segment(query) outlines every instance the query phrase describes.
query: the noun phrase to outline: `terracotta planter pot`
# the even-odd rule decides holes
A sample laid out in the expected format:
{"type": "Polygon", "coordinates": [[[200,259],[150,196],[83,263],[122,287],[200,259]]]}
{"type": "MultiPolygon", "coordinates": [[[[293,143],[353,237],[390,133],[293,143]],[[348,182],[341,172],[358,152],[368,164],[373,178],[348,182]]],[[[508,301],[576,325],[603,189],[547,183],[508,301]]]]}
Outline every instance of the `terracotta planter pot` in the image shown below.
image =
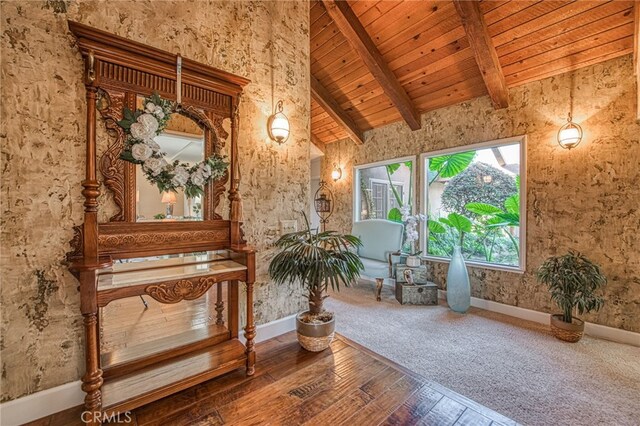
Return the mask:
{"type": "Polygon", "coordinates": [[[335,335],[335,317],[328,322],[319,324],[313,324],[305,323],[300,320],[300,317],[308,312],[298,313],[296,320],[296,325],[298,340],[301,346],[305,349],[312,352],[319,352],[329,347],[335,335]]]}
{"type": "Polygon", "coordinates": [[[551,316],[550,324],[552,333],[555,337],[561,340],[573,343],[578,341],[582,338],[584,331],[584,322],[578,318],[573,317],[573,323],[567,323],[562,320],[563,316],[562,314],[556,314],[551,316]]]}

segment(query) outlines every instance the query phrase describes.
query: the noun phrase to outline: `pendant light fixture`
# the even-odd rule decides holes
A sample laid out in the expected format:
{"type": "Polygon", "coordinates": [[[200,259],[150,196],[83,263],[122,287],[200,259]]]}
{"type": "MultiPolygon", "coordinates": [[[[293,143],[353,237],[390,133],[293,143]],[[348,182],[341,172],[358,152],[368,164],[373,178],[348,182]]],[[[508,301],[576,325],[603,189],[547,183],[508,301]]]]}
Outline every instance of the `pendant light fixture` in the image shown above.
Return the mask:
{"type": "Polygon", "coordinates": [[[581,142],[583,134],[582,129],[579,125],[573,122],[571,113],[568,114],[567,123],[561,127],[558,133],[558,143],[561,147],[569,150],[577,146],[581,142]]]}
{"type": "Polygon", "coordinates": [[[289,120],[283,112],[283,101],[279,100],[276,105],[274,114],[269,117],[267,125],[269,137],[274,141],[280,144],[284,143],[288,139],[290,131],[289,120]]]}

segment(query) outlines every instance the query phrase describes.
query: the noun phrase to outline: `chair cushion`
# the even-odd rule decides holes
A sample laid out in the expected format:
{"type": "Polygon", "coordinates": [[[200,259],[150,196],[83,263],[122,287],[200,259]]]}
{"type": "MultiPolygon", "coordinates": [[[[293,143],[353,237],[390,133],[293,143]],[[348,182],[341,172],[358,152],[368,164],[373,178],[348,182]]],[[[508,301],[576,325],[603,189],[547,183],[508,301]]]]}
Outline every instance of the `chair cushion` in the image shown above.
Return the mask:
{"type": "Polygon", "coordinates": [[[361,257],[361,260],[364,266],[364,269],[361,273],[362,276],[374,279],[377,278],[389,278],[389,267],[388,263],[361,257]]]}
{"type": "Polygon", "coordinates": [[[402,246],[404,227],[401,223],[380,219],[371,219],[353,223],[352,234],[361,239],[363,245],[357,250],[360,257],[384,262],[388,262],[388,254],[393,252],[400,251],[402,246]]]}

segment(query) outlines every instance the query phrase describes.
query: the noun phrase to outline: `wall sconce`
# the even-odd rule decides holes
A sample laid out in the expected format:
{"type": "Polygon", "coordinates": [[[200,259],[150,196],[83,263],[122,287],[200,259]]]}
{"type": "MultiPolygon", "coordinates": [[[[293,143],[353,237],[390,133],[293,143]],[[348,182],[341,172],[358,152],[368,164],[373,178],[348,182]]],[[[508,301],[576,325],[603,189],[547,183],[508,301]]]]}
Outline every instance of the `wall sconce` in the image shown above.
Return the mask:
{"type": "Polygon", "coordinates": [[[283,101],[279,100],[276,105],[274,114],[269,117],[267,125],[269,137],[274,141],[280,144],[284,143],[288,139],[290,131],[289,120],[283,112],[283,101]]]}
{"type": "Polygon", "coordinates": [[[558,143],[561,147],[569,150],[577,146],[581,141],[583,134],[581,127],[577,124],[572,122],[572,117],[571,113],[568,114],[567,123],[561,127],[558,133],[558,143]]]}
{"type": "Polygon", "coordinates": [[[334,164],[334,168],[332,171],[331,176],[334,182],[337,182],[342,176],[342,171],[340,167],[336,164],[334,164]]]}
{"type": "Polygon", "coordinates": [[[333,194],[330,190],[325,182],[321,180],[319,187],[314,196],[314,208],[320,219],[320,222],[322,226],[322,232],[326,231],[326,224],[333,211],[333,194]]]}

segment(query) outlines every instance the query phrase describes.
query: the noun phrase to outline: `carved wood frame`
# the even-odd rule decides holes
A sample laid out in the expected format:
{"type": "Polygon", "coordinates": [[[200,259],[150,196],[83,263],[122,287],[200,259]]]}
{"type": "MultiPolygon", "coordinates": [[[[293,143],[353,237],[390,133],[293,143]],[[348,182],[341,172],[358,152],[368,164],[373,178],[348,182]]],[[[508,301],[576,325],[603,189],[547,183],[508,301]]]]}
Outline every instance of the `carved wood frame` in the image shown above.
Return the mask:
{"type": "MultiPolygon", "coordinates": [[[[140,245],[136,250],[114,252],[104,245],[104,232],[121,234],[135,239],[135,233],[140,232],[136,226],[136,190],[135,165],[119,159],[126,135],[117,123],[122,117],[124,108],[136,109],[137,95],[147,96],[155,92],[165,99],[176,100],[177,84],[176,67],[177,55],[163,51],[77,23],[69,22],[70,29],[77,38],[80,50],[85,60],[85,82],[89,104],[96,113],[91,115],[100,117],[111,139],[107,148],[99,158],[95,158],[95,119],[88,119],[88,139],[93,141],[88,146],[87,156],[88,172],[85,188],[85,207],[91,211],[91,220],[85,222],[83,229],[77,229],[71,258],[111,256],[115,258],[132,257],[134,253],[165,254],[176,250],[169,243],[153,244],[159,238],[151,236],[173,231],[179,222],[146,222],[144,233],[150,238],[137,238],[140,245]],[[102,173],[104,186],[112,192],[117,211],[106,223],[96,224],[97,201],[101,186],[95,177],[95,168],[102,173]]],[[[205,245],[202,239],[203,232],[211,229],[216,222],[223,222],[229,232],[216,234],[222,239],[209,246],[243,247],[247,244],[243,237],[241,200],[239,192],[239,168],[237,163],[238,107],[242,88],[249,80],[210,67],[183,57],[182,62],[182,107],[179,112],[197,122],[205,132],[205,156],[221,152],[229,138],[230,167],[223,177],[206,185],[203,200],[203,221],[192,222],[187,233],[193,237],[194,249],[205,245]],[[230,211],[228,221],[222,221],[222,216],[218,211],[227,182],[229,186],[230,211]],[[231,138],[222,125],[225,118],[231,121],[231,138]]]]}

